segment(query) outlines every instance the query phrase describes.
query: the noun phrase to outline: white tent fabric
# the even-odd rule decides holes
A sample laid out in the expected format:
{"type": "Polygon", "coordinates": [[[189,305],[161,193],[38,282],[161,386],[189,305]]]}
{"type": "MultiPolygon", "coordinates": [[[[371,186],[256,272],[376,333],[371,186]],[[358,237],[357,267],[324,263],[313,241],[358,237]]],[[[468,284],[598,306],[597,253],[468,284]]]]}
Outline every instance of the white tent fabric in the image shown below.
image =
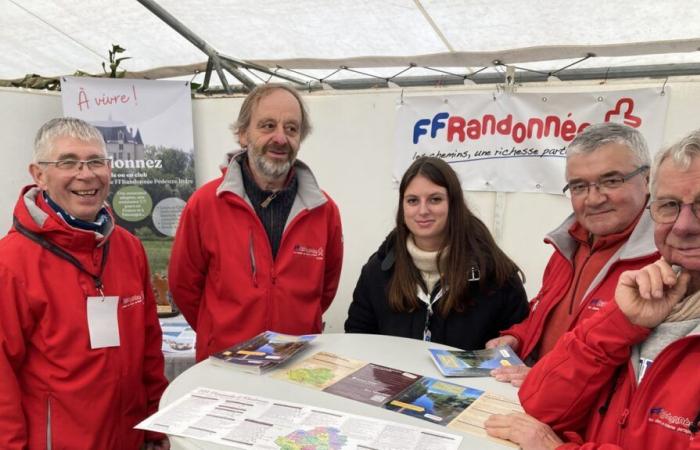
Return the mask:
{"type": "MultiPolygon", "coordinates": [[[[596,56],[580,63],[577,68],[630,66],[677,63],[700,63],[700,0],[525,0],[154,0],[221,54],[273,68],[278,67],[307,71],[315,69],[314,76],[322,77],[342,66],[360,68],[407,67],[411,62],[419,66],[460,68],[467,74],[498,62],[550,73],[592,53],[596,56]]],[[[20,78],[29,73],[51,76],[70,74],[78,70],[99,74],[112,44],[119,44],[131,58],[120,66],[132,72],[205,63],[208,57],[136,0],[0,0],[0,79],[20,78]]],[[[194,73],[192,66],[173,74],[194,73]]]]}

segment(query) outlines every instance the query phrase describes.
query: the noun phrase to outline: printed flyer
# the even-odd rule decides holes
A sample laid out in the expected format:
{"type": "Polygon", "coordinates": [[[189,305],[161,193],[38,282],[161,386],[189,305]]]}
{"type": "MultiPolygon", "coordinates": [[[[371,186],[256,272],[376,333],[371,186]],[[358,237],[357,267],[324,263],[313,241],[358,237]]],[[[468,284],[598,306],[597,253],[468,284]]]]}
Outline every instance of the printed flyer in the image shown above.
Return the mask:
{"type": "Polygon", "coordinates": [[[256,396],[203,388],[197,388],[140,423],[136,428],[198,439],[236,448],[275,449],[336,450],[368,449],[377,450],[458,450],[463,438],[456,435],[315,407],[256,396]]]}

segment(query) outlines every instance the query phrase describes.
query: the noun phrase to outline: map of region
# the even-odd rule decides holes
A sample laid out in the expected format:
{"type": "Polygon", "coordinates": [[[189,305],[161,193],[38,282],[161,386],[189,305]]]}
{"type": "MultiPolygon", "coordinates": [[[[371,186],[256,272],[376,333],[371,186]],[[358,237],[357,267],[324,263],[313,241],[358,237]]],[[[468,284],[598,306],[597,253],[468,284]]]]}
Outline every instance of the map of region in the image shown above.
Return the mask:
{"type": "Polygon", "coordinates": [[[311,385],[317,387],[322,387],[329,381],[333,379],[334,375],[333,371],[328,368],[315,368],[311,369],[305,368],[300,368],[298,369],[293,369],[288,371],[287,376],[289,380],[300,383],[311,385]]]}
{"type": "Polygon", "coordinates": [[[347,441],[347,437],[340,434],[340,430],[332,427],[317,427],[311,430],[297,430],[285,436],[278,437],[275,442],[281,450],[342,450],[347,441]]]}

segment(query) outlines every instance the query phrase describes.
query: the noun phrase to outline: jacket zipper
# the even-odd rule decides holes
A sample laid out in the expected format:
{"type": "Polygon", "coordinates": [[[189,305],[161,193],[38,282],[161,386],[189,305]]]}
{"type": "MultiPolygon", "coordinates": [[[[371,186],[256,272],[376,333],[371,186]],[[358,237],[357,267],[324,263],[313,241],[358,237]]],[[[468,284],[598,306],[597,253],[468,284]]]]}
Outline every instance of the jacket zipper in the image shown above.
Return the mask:
{"type": "Polygon", "coordinates": [[[618,419],[618,424],[619,424],[621,428],[625,428],[629,417],[630,411],[627,407],[622,412],[622,413],[618,419]]]}
{"type": "Polygon", "coordinates": [[[593,253],[592,248],[581,265],[581,268],[575,281],[574,288],[572,292],[571,300],[569,306],[569,315],[573,315],[573,307],[578,289],[581,276],[582,276],[583,269],[588,262],[593,253]]]}
{"type": "Polygon", "coordinates": [[[249,253],[251,268],[251,274],[254,287],[258,288],[257,277],[257,272],[255,256],[254,240],[253,235],[253,231],[254,230],[250,229],[249,236],[249,253]]]}
{"type": "Polygon", "coordinates": [[[628,394],[627,402],[627,407],[624,408],[618,417],[617,423],[618,425],[618,441],[620,446],[622,446],[626,439],[625,431],[631,411],[636,410],[636,403],[638,402],[641,383],[638,385],[636,381],[634,369],[631,364],[628,357],[625,369],[627,373],[628,380],[632,380],[631,390],[628,394]]]}
{"type": "Polygon", "coordinates": [[[47,406],[46,429],[46,450],[52,450],[52,444],[51,421],[51,398],[49,394],[47,397],[47,406]]]}

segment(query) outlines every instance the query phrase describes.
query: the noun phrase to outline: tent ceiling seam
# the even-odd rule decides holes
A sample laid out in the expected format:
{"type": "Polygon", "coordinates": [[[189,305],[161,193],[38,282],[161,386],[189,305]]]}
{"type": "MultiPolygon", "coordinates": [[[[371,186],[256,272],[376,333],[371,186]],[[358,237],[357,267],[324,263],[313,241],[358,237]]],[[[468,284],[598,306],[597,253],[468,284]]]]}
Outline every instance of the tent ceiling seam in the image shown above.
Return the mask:
{"type": "Polygon", "coordinates": [[[103,61],[108,62],[105,57],[81,42],[74,38],[70,35],[51,23],[46,20],[37,14],[18,3],[16,0],[8,0],[13,4],[41,22],[48,26],[77,45],[83,48],[89,52],[93,54],[103,61]]]}

